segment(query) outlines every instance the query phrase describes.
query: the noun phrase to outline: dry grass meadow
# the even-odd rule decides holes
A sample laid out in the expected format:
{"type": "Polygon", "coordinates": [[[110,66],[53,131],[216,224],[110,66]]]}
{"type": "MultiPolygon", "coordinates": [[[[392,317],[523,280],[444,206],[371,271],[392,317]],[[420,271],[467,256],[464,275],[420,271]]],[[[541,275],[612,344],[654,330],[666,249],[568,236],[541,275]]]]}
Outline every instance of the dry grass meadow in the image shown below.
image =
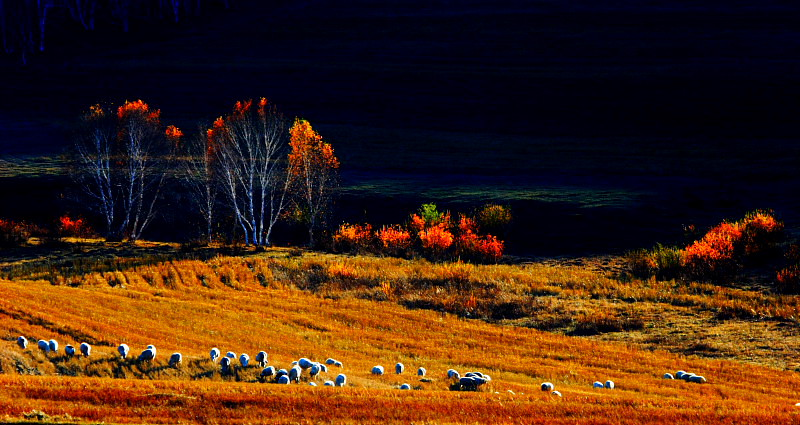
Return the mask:
{"type": "Polygon", "coordinates": [[[797,298],[785,296],[756,296],[753,290],[698,284],[681,287],[675,282],[619,280],[598,265],[533,264],[483,266],[272,250],[243,256],[219,256],[204,260],[126,261],[84,263],[80,274],[63,262],[48,266],[24,260],[2,264],[6,279],[0,281],[0,418],[5,422],[48,421],[58,423],[609,423],[742,423],[785,424],[799,421],[796,335],[797,298]],[[333,367],[320,381],[347,373],[346,388],[312,387],[306,384],[285,386],[258,382],[259,367],[237,368],[225,375],[208,358],[208,350],[214,346],[239,353],[269,352],[271,365],[287,367],[300,356],[322,361],[331,356],[344,362],[343,371],[333,367]],[[477,392],[450,392],[446,369],[485,371],[492,376],[492,382],[477,392]],[[89,358],[67,358],[62,352],[46,354],[34,347],[36,339],[51,339],[76,346],[84,341],[94,345],[89,358]],[[149,343],[157,346],[159,355],[152,364],[120,359],[115,347],[125,341],[135,356],[149,343]],[[661,379],[662,374],[682,369],[707,377],[707,384],[661,379]],[[391,371],[396,361],[406,364],[406,374],[370,375],[371,366],[381,364],[391,371]],[[592,389],[592,382],[610,379],[616,382],[615,390],[592,389]],[[564,397],[554,396],[538,388],[543,381],[551,381],[564,397]],[[185,360],[179,368],[168,367],[170,353],[181,352],[185,360]],[[19,334],[33,342],[25,351],[14,342],[19,334]],[[413,373],[420,365],[429,371],[425,382],[413,373]],[[410,383],[412,391],[397,390],[401,383],[410,383]]]}

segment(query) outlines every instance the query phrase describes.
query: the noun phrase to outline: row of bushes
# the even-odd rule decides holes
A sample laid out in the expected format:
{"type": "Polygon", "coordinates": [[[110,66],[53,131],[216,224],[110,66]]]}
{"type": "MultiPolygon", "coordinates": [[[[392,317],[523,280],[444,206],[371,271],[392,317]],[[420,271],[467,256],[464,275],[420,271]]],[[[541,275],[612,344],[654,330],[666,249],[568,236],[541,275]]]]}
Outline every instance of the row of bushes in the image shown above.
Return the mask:
{"type": "MultiPolygon", "coordinates": [[[[629,253],[627,259],[632,273],[640,277],[654,276],[660,279],[669,279],[688,278],[706,281],[715,281],[732,279],[745,266],[751,264],[763,264],[780,256],[779,244],[783,239],[784,224],[776,218],[773,212],[759,210],[747,214],[743,219],[732,222],[723,222],[711,228],[700,238],[682,248],[658,245],[649,250],[640,250],[629,253]]],[[[778,281],[791,281],[795,276],[791,269],[785,269],[778,281]]],[[[783,290],[791,290],[787,287],[783,290]]]]}
{"type": "Polygon", "coordinates": [[[507,207],[491,204],[484,206],[471,216],[460,213],[458,221],[453,220],[450,212],[440,212],[435,204],[424,204],[417,213],[411,214],[406,225],[384,226],[376,230],[369,224],[342,224],[333,236],[333,249],[337,252],[367,252],[382,255],[401,257],[422,256],[433,260],[458,259],[480,262],[497,262],[502,258],[505,247],[504,241],[489,233],[482,233],[482,229],[492,229],[501,232],[507,227],[511,220],[511,213],[507,207]]]}
{"type": "Polygon", "coordinates": [[[0,219],[0,247],[5,248],[16,247],[24,245],[28,243],[33,236],[45,242],[58,241],[68,237],[91,237],[97,235],[83,219],[74,219],[66,215],[59,218],[57,222],[53,223],[49,226],[43,227],[28,223],[9,220],[0,219]]]}

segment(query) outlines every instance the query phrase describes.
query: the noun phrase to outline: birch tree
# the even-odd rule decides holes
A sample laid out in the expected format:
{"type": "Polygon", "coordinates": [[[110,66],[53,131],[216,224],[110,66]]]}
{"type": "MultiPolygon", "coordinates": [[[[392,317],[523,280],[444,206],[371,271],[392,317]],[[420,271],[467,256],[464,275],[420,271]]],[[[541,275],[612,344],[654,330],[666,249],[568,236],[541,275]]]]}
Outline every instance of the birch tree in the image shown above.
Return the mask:
{"type": "Polygon", "coordinates": [[[126,237],[134,243],[156,215],[156,206],[170,166],[177,143],[182,134],[177,127],[171,126],[165,129],[161,123],[159,110],[153,110],[144,102],[138,100],[133,102],[126,102],[116,109],[95,105],[81,118],[81,129],[76,140],[74,168],[74,175],[89,200],[89,205],[104,217],[106,228],[106,240],[121,240],[126,237]]]}
{"type": "Polygon", "coordinates": [[[284,153],[287,145],[286,121],[264,97],[255,105],[252,100],[236,102],[232,113],[216,120],[208,135],[215,157],[217,176],[229,207],[243,232],[246,245],[270,246],[272,231],[287,203],[287,190],[289,182],[284,153]]]}
{"type": "MultiPolygon", "coordinates": [[[[208,137],[201,131],[187,146],[186,157],[184,161],[183,172],[184,181],[189,189],[191,197],[200,214],[203,218],[206,226],[205,233],[208,243],[212,243],[212,228],[216,213],[217,198],[219,191],[219,187],[215,170],[215,154],[213,144],[213,137],[208,137]]],[[[208,136],[212,136],[211,132],[208,136]]]]}
{"type": "Polygon", "coordinates": [[[290,131],[290,146],[291,150],[288,158],[293,191],[296,206],[308,229],[309,235],[309,246],[315,246],[315,232],[323,226],[331,204],[334,192],[338,186],[338,169],[340,164],[334,153],[333,148],[329,143],[324,142],[321,136],[314,130],[308,121],[301,119],[296,119],[290,131]]]}

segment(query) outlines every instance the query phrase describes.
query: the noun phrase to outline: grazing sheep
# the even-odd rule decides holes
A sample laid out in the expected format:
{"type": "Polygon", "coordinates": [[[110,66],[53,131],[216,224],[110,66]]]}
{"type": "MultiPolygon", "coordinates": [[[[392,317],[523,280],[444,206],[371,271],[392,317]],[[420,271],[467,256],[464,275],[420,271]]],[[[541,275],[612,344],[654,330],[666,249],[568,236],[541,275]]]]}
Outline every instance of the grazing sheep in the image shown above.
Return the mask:
{"type": "Polygon", "coordinates": [[[37,344],[39,349],[40,349],[46,353],[47,353],[50,351],[50,347],[48,341],[43,340],[39,340],[37,344]]]}
{"type": "Polygon", "coordinates": [[[282,375],[275,381],[279,384],[290,384],[291,381],[288,375],[282,375]]]}
{"type": "Polygon", "coordinates": [[[411,388],[411,386],[409,384],[405,383],[398,388],[401,390],[410,390],[411,388]]]}
{"type": "Polygon", "coordinates": [[[146,349],[142,351],[137,360],[140,362],[145,361],[152,361],[155,359],[156,355],[156,351],[152,348],[146,348],[146,349]]]}
{"type": "Polygon", "coordinates": [[[596,381],[593,384],[593,388],[604,388],[604,384],[602,382],[596,381]]]}
{"type": "Polygon", "coordinates": [[[309,385],[315,387],[318,385],[314,382],[309,382],[309,385]]]}
{"type": "Polygon", "coordinates": [[[676,378],[672,375],[673,374],[668,373],[666,373],[663,375],[663,379],[669,379],[671,380],[676,378]]]}
{"type": "Polygon", "coordinates": [[[145,348],[152,350],[154,356],[153,356],[155,359],[155,355],[157,354],[156,348],[153,344],[149,345],[145,348]]]}
{"type": "Polygon", "coordinates": [[[88,343],[84,342],[79,346],[79,347],[81,354],[85,357],[89,357],[91,353],[91,347],[88,343]]]}
{"type": "Polygon", "coordinates": [[[319,364],[319,366],[322,372],[328,373],[328,369],[326,365],[324,364],[319,364]]]}
{"type": "Polygon", "coordinates": [[[541,390],[544,391],[552,391],[554,390],[554,386],[552,383],[548,382],[545,382],[541,384],[541,390]]]}
{"type": "Polygon", "coordinates": [[[268,355],[265,351],[261,351],[259,352],[258,352],[255,358],[261,368],[265,367],[268,362],[268,355]]]}
{"type": "Polygon", "coordinates": [[[555,390],[551,392],[551,394],[558,397],[562,397],[562,395],[559,391],[555,390]]]}
{"type": "Polygon", "coordinates": [[[608,380],[604,383],[604,387],[607,389],[614,389],[615,387],[614,381],[608,380]]]}
{"type": "Polygon", "coordinates": [[[302,358],[298,360],[297,364],[304,370],[308,369],[313,366],[314,362],[313,362],[306,358],[302,358]]]}
{"type": "Polygon", "coordinates": [[[472,391],[476,391],[480,385],[484,385],[487,381],[483,378],[479,376],[474,375],[470,376],[466,376],[459,379],[459,385],[461,390],[472,391]]]}
{"type": "Polygon", "coordinates": [[[250,359],[249,355],[245,354],[243,354],[239,357],[239,361],[241,365],[243,368],[247,368],[249,364],[250,359]]]}
{"type": "Polygon", "coordinates": [[[75,355],[75,348],[71,345],[66,345],[64,348],[64,350],[67,356],[71,357],[75,355]]]}
{"type": "Polygon", "coordinates": [[[343,365],[341,361],[335,361],[334,364],[334,366],[341,368],[343,368],[343,365]]]}
{"type": "Polygon", "coordinates": [[[20,348],[25,349],[27,348],[28,344],[28,339],[23,336],[19,336],[17,340],[17,343],[20,348]]]}
{"type": "Polygon", "coordinates": [[[169,366],[172,367],[176,367],[181,364],[182,364],[182,354],[177,352],[172,354],[169,360],[169,366]]]}
{"type": "Polygon", "coordinates": [[[276,375],[276,379],[283,375],[287,375],[290,373],[285,369],[280,369],[276,372],[275,377],[276,375]]]}
{"type": "Polygon", "coordinates": [[[689,382],[698,383],[703,383],[707,382],[706,378],[704,378],[703,376],[695,375],[694,375],[689,378],[689,382]]]}
{"type": "Polygon", "coordinates": [[[222,358],[220,362],[221,369],[222,373],[227,373],[230,371],[231,363],[231,358],[226,356],[226,357],[222,358]]]}
{"type": "Polygon", "coordinates": [[[123,359],[127,359],[130,349],[128,345],[123,343],[118,346],[118,351],[123,359]]]}
{"type": "Polygon", "coordinates": [[[290,380],[296,382],[294,383],[299,383],[300,377],[302,373],[302,368],[298,365],[294,365],[289,371],[289,375],[288,375],[290,380]]]}
{"type": "Polygon", "coordinates": [[[420,367],[419,369],[418,367],[417,375],[422,377],[426,376],[427,371],[424,367],[420,367]]]}
{"type": "Polygon", "coordinates": [[[218,358],[220,357],[221,353],[219,349],[215,347],[213,347],[210,351],[210,356],[212,363],[215,363],[218,358]]]}
{"type": "Polygon", "coordinates": [[[260,376],[263,380],[276,374],[276,370],[274,366],[270,366],[263,369],[260,375],[260,376]]]}
{"type": "Polygon", "coordinates": [[[675,377],[677,379],[683,379],[683,375],[687,374],[686,373],[685,371],[681,370],[680,370],[676,372],[675,377]]]}
{"type": "Polygon", "coordinates": [[[318,375],[322,369],[320,364],[313,364],[310,369],[309,374],[311,378],[316,379],[318,375]]]}
{"type": "Polygon", "coordinates": [[[404,370],[404,367],[403,363],[397,363],[395,367],[396,374],[402,374],[404,370]]]}
{"type": "Polygon", "coordinates": [[[323,385],[326,386],[335,386],[335,383],[332,381],[328,380],[326,381],[325,381],[323,385]]]}
{"type": "Polygon", "coordinates": [[[447,372],[448,378],[452,379],[453,380],[458,381],[461,377],[458,371],[457,371],[453,369],[449,369],[447,372]]]}
{"type": "Polygon", "coordinates": [[[345,374],[340,374],[336,377],[335,381],[335,385],[338,387],[342,387],[346,385],[346,381],[347,379],[345,374]]]}
{"type": "Polygon", "coordinates": [[[480,372],[467,372],[465,375],[465,377],[470,377],[475,376],[483,378],[484,376],[484,374],[480,372]]]}
{"type": "Polygon", "coordinates": [[[48,346],[49,344],[50,351],[57,353],[58,351],[58,346],[59,346],[57,341],[53,339],[52,339],[48,341],[48,346]]]}
{"type": "Polygon", "coordinates": [[[375,375],[382,375],[384,374],[384,370],[383,366],[377,365],[372,368],[371,373],[375,375]]]}
{"type": "Polygon", "coordinates": [[[330,365],[334,365],[336,362],[336,360],[332,358],[329,358],[325,360],[325,364],[330,365]]]}
{"type": "Polygon", "coordinates": [[[226,357],[233,359],[236,359],[236,353],[230,351],[226,353],[226,357]]]}
{"type": "Polygon", "coordinates": [[[689,382],[692,377],[697,375],[693,374],[695,373],[686,373],[682,375],[681,378],[682,379],[688,382],[689,382]]]}

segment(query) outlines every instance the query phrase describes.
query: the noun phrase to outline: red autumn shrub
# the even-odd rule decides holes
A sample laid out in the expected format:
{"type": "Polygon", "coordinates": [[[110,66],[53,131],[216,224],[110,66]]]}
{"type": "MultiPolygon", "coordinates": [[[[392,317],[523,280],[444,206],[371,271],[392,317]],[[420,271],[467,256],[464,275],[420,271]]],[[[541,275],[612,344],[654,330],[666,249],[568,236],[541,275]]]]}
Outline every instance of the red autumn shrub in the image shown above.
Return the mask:
{"type": "Polygon", "coordinates": [[[440,256],[454,243],[454,235],[446,228],[444,224],[441,224],[428,228],[418,232],[419,237],[423,248],[430,253],[436,256],[440,256]]]}
{"type": "Polygon", "coordinates": [[[334,245],[337,250],[344,251],[365,250],[371,246],[373,233],[371,224],[357,225],[359,224],[352,225],[346,223],[341,225],[337,231],[333,236],[334,245]]]}
{"type": "Polygon", "coordinates": [[[58,231],[58,235],[61,237],[90,237],[95,234],[91,227],[82,219],[73,219],[66,215],[59,218],[58,231]]]}
{"type": "Polygon", "coordinates": [[[12,247],[21,246],[29,241],[31,234],[29,227],[23,223],[14,222],[14,221],[0,219],[0,247],[12,247]]]}
{"type": "Polygon", "coordinates": [[[741,244],[743,233],[740,224],[724,222],[714,227],[705,234],[703,238],[686,247],[683,254],[683,265],[692,276],[703,279],[712,279],[728,277],[734,272],[737,266],[736,250],[741,244]]]}
{"type": "Polygon", "coordinates": [[[404,251],[411,247],[412,241],[410,232],[404,229],[397,227],[384,227],[376,232],[376,236],[382,247],[389,255],[398,255],[404,251]]]}

